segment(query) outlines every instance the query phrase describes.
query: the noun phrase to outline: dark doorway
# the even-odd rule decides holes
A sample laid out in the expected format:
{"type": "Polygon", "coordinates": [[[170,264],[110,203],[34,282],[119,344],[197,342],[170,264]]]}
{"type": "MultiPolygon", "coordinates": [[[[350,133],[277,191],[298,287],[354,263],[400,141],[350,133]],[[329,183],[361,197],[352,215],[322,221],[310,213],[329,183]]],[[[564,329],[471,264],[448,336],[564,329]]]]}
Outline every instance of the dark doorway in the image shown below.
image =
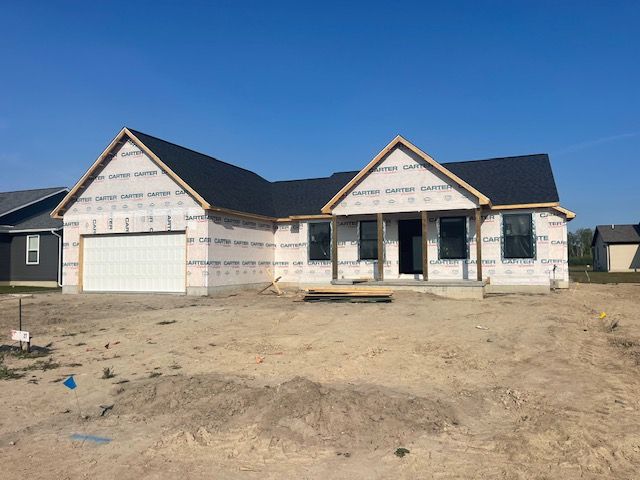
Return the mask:
{"type": "Polygon", "coordinates": [[[399,267],[400,273],[411,274],[422,274],[422,227],[420,219],[412,219],[410,220],[399,220],[398,226],[399,244],[399,267]]]}

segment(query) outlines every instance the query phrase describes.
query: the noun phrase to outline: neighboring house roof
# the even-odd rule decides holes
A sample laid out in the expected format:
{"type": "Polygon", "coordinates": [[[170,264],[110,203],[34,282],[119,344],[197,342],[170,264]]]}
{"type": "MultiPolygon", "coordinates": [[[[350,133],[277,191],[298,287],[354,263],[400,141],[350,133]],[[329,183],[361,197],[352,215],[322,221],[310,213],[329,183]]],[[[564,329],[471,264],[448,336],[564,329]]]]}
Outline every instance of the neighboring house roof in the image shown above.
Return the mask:
{"type": "Polygon", "coordinates": [[[630,244],[640,243],[640,224],[616,224],[614,225],[598,225],[595,230],[592,242],[592,246],[595,244],[596,238],[599,234],[604,243],[610,244],[623,243],[632,243],[630,244]]]}
{"type": "MultiPolygon", "coordinates": [[[[386,154],[394,145],[401,143],[418,152],[445,174],[480,198],[482,204],[488,198],[493,206],[537,204],[551,204],[558,205],[559,199],[548,155],[542,154],[440,164],[399,135],[363,170],[333,173],[330,177],[271,182],[251,171],[235,166],[212,157],[138,131],[124,128],[112,143],[111,148],[122,143],[122,135],[134,136],[181,181],[202,199],[203,206],[277,218],[301,215],[318,215],[346,186],[362,177],[365,171],[386,154]]],[[[90,179],[92,171],[98,168],[110,149],[109,147],[56,209],[53,214],[58,215],[73,198],[78,185],[90,179]]]]}
{"type": "Polygon", "coordinates": [[[28,190],[5,192],[0,192],[0,217],[40,201],[58,193],[69,190],[65,187],[53,187],[49,188],[45,188],[28,190]]]}
{"type": "Polygon", "coordinates": [[[62,221],[50,217],[50,212],[64,194],[69,190],[65,187],[53,187],[49,188],[8,192],[0,192],[0,232],[6,232],[29,230],[45,230],[58,229],[62,227],[62,221]]]}
{"type": "Polygon", "coordinates": [[[51,218],[50,214],[52,206],[50,208],[42,211],[34,215],[11,223],[12,227],[10,230],[16,231],[25,230],[33,230],[40,229],[45,230],[54,229],[58,229],[62,227],[62,220],[51,218]]]}

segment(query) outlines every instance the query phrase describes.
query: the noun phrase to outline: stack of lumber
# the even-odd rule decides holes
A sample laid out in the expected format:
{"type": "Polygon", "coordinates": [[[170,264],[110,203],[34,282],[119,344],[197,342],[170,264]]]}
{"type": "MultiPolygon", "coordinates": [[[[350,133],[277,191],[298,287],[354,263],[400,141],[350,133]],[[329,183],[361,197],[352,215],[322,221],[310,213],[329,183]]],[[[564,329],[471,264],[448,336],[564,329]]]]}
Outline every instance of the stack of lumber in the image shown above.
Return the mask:
{"type": "Polygon", "coordinates": [[[343,302],[362,303],[385,302],[391,302],[392,291],[388,289],[378,288],[356,288],[334,287],[323,287],[321,288],[306,289],[303,300],[309,302],[343,302]]]}

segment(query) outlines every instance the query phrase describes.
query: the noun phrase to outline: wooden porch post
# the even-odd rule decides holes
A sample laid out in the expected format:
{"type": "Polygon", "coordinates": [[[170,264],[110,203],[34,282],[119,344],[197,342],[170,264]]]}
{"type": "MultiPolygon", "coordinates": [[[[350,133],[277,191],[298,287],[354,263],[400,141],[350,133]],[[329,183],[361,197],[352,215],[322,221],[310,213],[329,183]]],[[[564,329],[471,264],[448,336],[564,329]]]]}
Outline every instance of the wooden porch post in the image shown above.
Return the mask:
{"type": "Polygon", "coordinates": [[[381,281],[384,279],[384,230],[383,217],[382,213],[377,213],[377,238],[378,260],[378,280],[381,281]]]}
{"type": "Polygon", "coordinates": [[[422,260],[423,280],[426,281],[428,280],[428,212],[426,211],[421,211],[422,235],[422,260]]]}
{"type": "Polygon", "coordinates": [[[475,211],[475,218],[476,240],[476,261],[477,281],[483,281],[482,264],[482,238],[481,234],[482,214],[482,208],[478,207],[475,211]]]}
{"type": "Polygon", "coordinates": [[[333,215],[331,221],[331,250],[332,272],[332,280],[338,280],[338,235],[337,220],[337,216],[333,215]]]}

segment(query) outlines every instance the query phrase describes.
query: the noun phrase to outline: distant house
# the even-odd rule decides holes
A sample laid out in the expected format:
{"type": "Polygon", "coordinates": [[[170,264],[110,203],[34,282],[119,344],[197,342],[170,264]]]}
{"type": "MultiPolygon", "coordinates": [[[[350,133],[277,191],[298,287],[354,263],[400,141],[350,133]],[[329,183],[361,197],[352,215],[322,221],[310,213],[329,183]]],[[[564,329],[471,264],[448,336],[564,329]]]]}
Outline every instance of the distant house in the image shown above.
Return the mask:
{"type": "Polygon", "coordinates": [[[69,191],[64,187],[7,192],[0,192],[0,285],[28,286],[48,286],[55,287],[61,283],[61,256],[63,225],[61,220],[51,218],[50,214],[53,209],[69,191]]]}
{"type": "Polygon", "coordinates": [[[592,243],[594,259],[594,270],[600,271],[619,272],[640,271],[640,224],[630,225],[611,225],[600,225],[596,227],[592,243]]]}

